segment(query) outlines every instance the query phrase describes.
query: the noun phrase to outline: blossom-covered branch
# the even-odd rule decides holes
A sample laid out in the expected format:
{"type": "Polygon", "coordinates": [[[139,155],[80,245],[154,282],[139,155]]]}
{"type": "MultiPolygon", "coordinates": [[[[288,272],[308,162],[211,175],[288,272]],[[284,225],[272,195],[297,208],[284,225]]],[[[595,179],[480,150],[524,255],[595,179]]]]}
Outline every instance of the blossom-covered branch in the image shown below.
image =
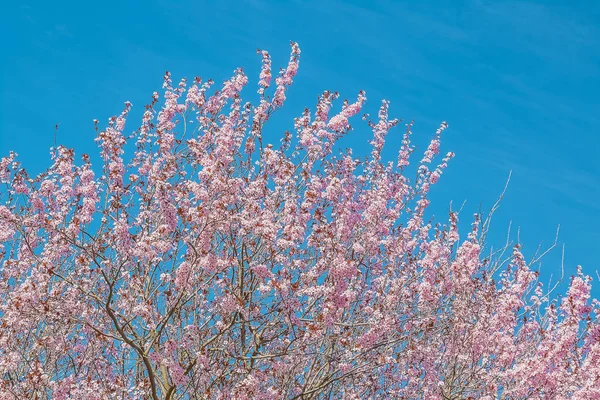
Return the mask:
{"type": "Polygon", "coordinates": [[[417,165],[417,178],[411,182],[405,172],[414,149],[410,142],[412,123],[408,124],[396,162],[385,162],[382,152],[388,134],[400,121],[389,118],[389,103],[383,100],[376,120],[364,125],[372,130],[371,151],[363,161],[349,151],[337,154],[334,143],[352,130],[351,121],[367,103],[364,91],[333,112],[338,93],[322,92],[314,111],[306,109],[277,145],[266,143],[263,132],[272,114],[283,106],[299,66],[300,47],[294,42],[288,64],[272,82],[271,57],[262,49],[257,104],[242,101],[241,92],[249,80],[241,69],[210,94],[215,82],[198,79],[173,85],[169,72],[165,76],[162,96],[155,92],[134,135],[125,132],[131,103],[97,135],[102,165],[93,165],[85,154],[78,163],[75,151],[61,146],[52,150],[52,165],[38,177],[29,177],[13,152],[0,160],[0,399],[255,399],[384,398],[463,399],[600,398],[600,303],[590,300],[590,279],[580,271],[572,280],[566,296],[553,299],[541,285],[517,245],[509,249],[507,259],[485,259],[482,238],[489,227],[476,216],[471,231],[460,239],[457,213],[451,212],[446,223],[434,224],[425,220],[429,192],[455,154],[440,155],[440,141],[447,124],[443,122],[417,165]]]}

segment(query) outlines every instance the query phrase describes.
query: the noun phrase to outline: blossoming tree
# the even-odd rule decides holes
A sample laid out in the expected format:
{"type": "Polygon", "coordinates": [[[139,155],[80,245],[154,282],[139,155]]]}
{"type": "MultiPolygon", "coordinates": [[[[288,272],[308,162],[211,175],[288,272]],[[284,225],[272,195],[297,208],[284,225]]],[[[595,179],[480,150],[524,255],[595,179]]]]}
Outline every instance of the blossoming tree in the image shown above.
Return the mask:
{"type": "Polygon", "coordinates": [[[433,225],[424,219],[428,193],[454,154],[449,153],[436,163],[444,122],[419,161],[416,180],[408,181],[406,171],[412,151],[409,123],[396,161],[383,162],[381,155],[387,132],[399,122],[388,118],[388,103],[383,101],[376,121],[368,123],[373,133],[370,156],[363,160],[334,150],[335,141],[350,131],[349,118],[359,113],[367,97],[362,91],[355,102],[344,101],[340,113],[329,113],[337,93],[323,92],[313,113],[306,109],[276,146],[263,141],[263,126],[283,104],[299,63],[300,48],[294,42],[288,66],[279,73],[271,90],[271,61],[267,51],[259,51],[262,59],[257,105],[243,102],[239,94],[248,81],[242,70],[209,95],[213,81],[172,84],[169,73],[165,77],[163,103],[155,92],[136,133],[126,135],[125,126],[131,103],[97,135],[103,165],[93,167],[86,154],[79,163],[73,150],[62,147],[53,149],[53,164],[38,177],[29,177],[12,153],[0,161],[0,399],[309,399],[332,398],[517,399],[600,398],[600,304],[590,300],[590,279],[579,272],[563,297],[551,298],[521,254],[518,245],[486,258],[482,250],[485,227],[476,215],[471,232],[461,241],[457,228],[458,214],[451,211],[446,225],[433,225]]]}

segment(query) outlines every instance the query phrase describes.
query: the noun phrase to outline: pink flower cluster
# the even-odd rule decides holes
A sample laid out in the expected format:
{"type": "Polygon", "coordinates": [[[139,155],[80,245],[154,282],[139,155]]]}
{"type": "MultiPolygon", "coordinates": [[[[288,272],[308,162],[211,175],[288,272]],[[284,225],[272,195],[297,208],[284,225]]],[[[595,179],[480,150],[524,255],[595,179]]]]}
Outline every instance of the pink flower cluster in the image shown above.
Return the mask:
{"type": "Polygon", "coordinates": [[[170,74],[165,74],[163,98],[155,92],[143,113],[140,129],[131,135],[123,133],[132,104],[97,134],[102,165],[95,166],[85,154],[79,164],[74,151],[61,146],[52,150],[52,164],[43,174],[31,179],[12,153],[0,163],[0,399],[315,399],[319,398],[528,399],[600,399],[600,303],[590,298],[591,280],[579,270],[564,296],[551,297],[552,289],[544,288],[517,243],[489,256],[484,238],[488,225],[476,215],[471,231],[461,240],[456,212],[436,225],[425,218],[431,191],[454,154],[440,158],[442,122],[416,168],[416,180],[409,180],[412,122],[408,124],[395,162],[384,162],[382,152],[388,134],[399,122],[389,118],[389,103],[383,100],[375,122],[369,120],[371,153],[362,161],[350,151],[336,153],[336,142],[353,129],[349,121],[366,106],[366,94],[360,91],[355,102],[344,101],[338,113],[331,112],[339,93],[324,91],[313,112],[307,108],[277,145],[267,143],[262,129],[273,113],[282,106],[299,67],[300,48],[293,42],[289,62],[271,84],[271,60],[267,51],[259,51],[262,61],[256,107],[240,99],[248,79],[241,69],[210,94],[213,83],[196,78],[190,87],[185,79],[174,87],[170,74]]]}

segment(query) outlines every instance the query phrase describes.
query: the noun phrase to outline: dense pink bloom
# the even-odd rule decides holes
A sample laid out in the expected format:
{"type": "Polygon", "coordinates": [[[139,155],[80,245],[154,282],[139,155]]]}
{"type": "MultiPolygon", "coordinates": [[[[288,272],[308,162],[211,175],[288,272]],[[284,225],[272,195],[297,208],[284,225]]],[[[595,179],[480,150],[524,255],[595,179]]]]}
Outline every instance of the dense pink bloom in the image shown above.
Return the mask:
{"type": "Polygon", "coordinates": [[[315,399],[319,398],[528,399],[600,399],[600,303],[590,298],[591,281],[580,268],[564,296],[553,299],[516,243],[489,257],[484,237],[489,225],[476,214],[470,231],[462,237],[458,231],[458,213],[451,211],[447,223],[428,221],[429,193],[455,154],[439,159],[442,123],[413,171],[410,166],[412,123],[408,123],[395,161],[382,160],[387,136],[399,121],[389,117],[389,102],[382,101],[375,121],[369,121],[371,150],[365,160],[358,159],[351,150],[336,154],[336,141],[353,130],[349,122],[367,106],[365,93],[335,109],[338,92],[322,92],[314,110],[305,109],[277,144],[267,143],[262,127],[282,105],[299,67],[300,49],[295,42],[287,65],[272,82],[270,54],[263,52],[255,105],[240,98],[249,79],[240,68],[219,89],[209,93],[213,81],[180,81],[174,88],[170,73],[165,73],[162,96],[155,92],[142,115],[141,127],[133,135],[125,134],[131,103],[97,135],[102,164],[94,166],[85,154],[79,164],[75,151],[62,146],[52,149],[51,167],[37,178],[29,178],[13,153],[0,160],[0,399],[315,399]]]}

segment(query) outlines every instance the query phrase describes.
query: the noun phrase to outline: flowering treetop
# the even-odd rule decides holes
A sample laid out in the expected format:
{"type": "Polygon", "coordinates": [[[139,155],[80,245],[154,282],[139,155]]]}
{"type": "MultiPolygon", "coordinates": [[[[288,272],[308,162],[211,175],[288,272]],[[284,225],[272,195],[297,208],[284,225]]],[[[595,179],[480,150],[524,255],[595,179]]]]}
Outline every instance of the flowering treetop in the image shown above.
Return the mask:
{"type": "Polygon", "coordinates": [[[29,177],[13,153],[0,160],[0,399],[231,399],[404,398],[449,399],[600,398],[600,303],[590,300],[590,279],[581,273],[573,277],[566,295],[555,300],[537,281],[537,276],[515,245],[485,259],[482,254],[484,231],[476,215],[471,231],[461,240],[457,228],[458,214],[451,211],[446,225],[433,225],[424,219],[430,187],[436,183],[453,154],[449,152],[438,161],[441,134],[448,125],[442,123],[418,164],[416,180],[410,182],[405,171],[413,150],[408,123],[397,159],[386,163],[381,156],[387,133],[399,122],[388,117],[388,102],[383,101],[376,120],[367,122],[373,132],[370,154],[365,161],[333,150],[336,141],[351,130],[350,118],[360,113],[367,96],[361,91],[354,102],[344,101],[338,113],[330,111],[339,94],[325,91],[313,111],[306,109],[294,122],[295,132],[286,132],[278,145],[263,142],[264,125],[283,104],[299,65],[300,48],[293,42],[289,63],[272,82],[271,60],[267,51],[258,51],[262,59],[257,105],[244,102],[240,93],[249,81],[241,69],[209,96],[213,81],[172,84],[170,74],[165,74],[163,99],[155,92],[137,131],[130,135],[124,132],[131,103],[97,135],[102,164],[95,169],[86,155],[77,163],[75,152],[62,146],[53,150],[52,166],[35,178],[29,177]]]}

